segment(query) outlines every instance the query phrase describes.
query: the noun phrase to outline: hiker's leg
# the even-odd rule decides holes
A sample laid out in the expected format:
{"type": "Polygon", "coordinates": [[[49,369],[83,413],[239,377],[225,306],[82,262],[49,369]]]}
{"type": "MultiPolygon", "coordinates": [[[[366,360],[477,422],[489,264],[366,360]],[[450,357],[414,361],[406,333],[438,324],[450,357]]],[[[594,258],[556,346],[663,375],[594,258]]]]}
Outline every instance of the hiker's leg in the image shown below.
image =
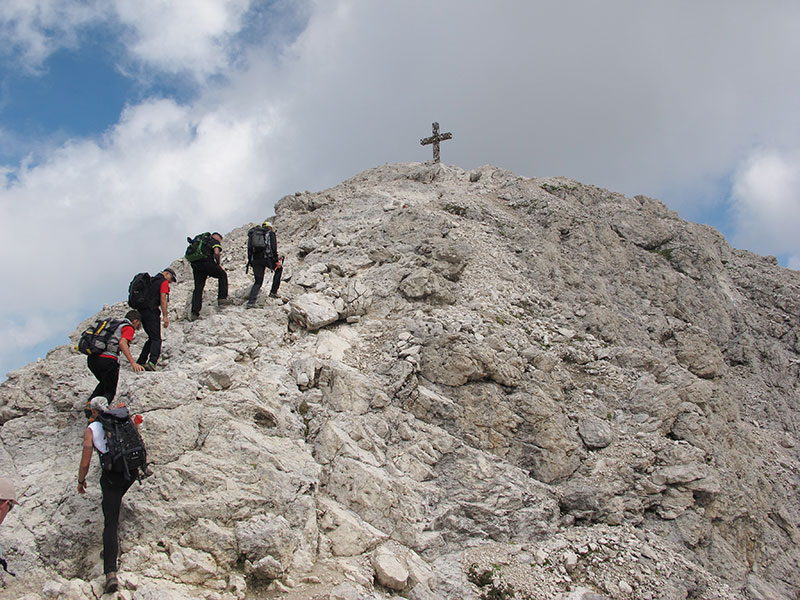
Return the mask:
{"type": "Polygon", "coordinates": [[[144,344],[141,352],[136,362],[141,365],[144,365],[147,361],[150,353],[151,343],[151,339],[148,337],[144,344]]]}
{"type": "Polygon", "coordinates": [[[218,298],[223,299],[228,298],[228,277],[226,271],[223,270],[219,279],[219,283],[218,298]]]}
{"type": "Polygon", "coordinates": [[[253,263],[252,265],[255,281],[250,291],[248,302],[250,304],[255,304],[259,292],[262,286],[265,272],[265,264],[253,263]]]}
{"type": "Polygon", "coordinates": [[[95,356],[87,356],[87,365],[89,369],[99,382],[92,392],[89,398],[90,399],[95,397],[104,395],[105,387],[100,367],[98,364],[99,357],[95,356]]]}
{"type": "Polygon", "coordinates": [[[108,399],[110,405],[116,393],[119,375],[119,365],[118,361],[112,358],[99,356],[90,356],[87,361],[88,366],[99,382],[93,392],[91,397],[104,396],[108,399]]]}
{"type": "Polygon", "coordinates": [[[208,267],[208,275],[214,278],[218,279],[218,299],[221,300],[226,299],[228,295],[228,281],[227,272],[219,265],[214,263],[208,267]]]}
{"type": "Polygon", "coordinates": [[[146,342],[137,362],[140,364],[144,364],[149,361],[155,364],[159,358],[162,344],[161,329],[160,310],[155,310],[148,309],[140,311],[142,326],[148,337],[146,342]]]}
{"type": "Polygon", "coordinates": [[[273,275],[272,284],[270,294],[277,294],[279,286],[281,281],[282,271],[282,267],[278,267],[280,268],[275,269],[273,275]]]}
{"type": "Polygon", "coordinates": [[[104,378],[104,382],[105,390],[103,395],[108,399],[109,407],[113,407],[112,402],[115,396],[117,390],[119,377],[120,366],[117,360],[110,358],[101,358],[101,360],[106,361],[105,368],[106,370],[104,378]]]}
{"type": "Polygon", "coordinates": [[[195,314],[199,314],[202,307],[203,290],[208,276],[204,269],[202,264],[192,263],[192,269],[194,281],[194,289],[192,297],[191,312],[195,314]]]}
{"type": "Polygon", "coordinates": [[[117,560],[119,551],[118,536],[119,515],[123,496],[134,480],[127,481],[117,476],[112,476],[105,472],[101,476],[100,482],[102,493],[102,509],[104,517],[103,544],[104,573],[115,572],[117,568],[117,560]]]}

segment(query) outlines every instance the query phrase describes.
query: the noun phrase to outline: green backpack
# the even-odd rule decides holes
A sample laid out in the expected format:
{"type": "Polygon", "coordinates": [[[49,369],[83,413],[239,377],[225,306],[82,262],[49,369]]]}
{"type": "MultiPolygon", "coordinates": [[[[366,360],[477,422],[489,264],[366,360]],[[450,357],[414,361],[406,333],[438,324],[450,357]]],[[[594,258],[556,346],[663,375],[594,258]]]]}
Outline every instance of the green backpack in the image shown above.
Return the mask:
{"type": "Polygon", "coordinates": [[[207,258],[210,258],[213,254],[211,239],[211,232],[204,232],[192,238],[187,237],[188,246],[185,253],[185,257],[190,263],[207,258]]]}

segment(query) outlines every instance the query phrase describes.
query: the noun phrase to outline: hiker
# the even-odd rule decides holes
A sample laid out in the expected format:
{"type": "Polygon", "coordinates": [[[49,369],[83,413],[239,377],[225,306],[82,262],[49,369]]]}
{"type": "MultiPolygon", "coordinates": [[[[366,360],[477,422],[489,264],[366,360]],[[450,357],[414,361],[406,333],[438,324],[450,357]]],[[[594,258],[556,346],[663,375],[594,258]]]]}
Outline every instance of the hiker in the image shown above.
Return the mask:
{"type": "MultiPolygon", "coordinates": [[[[6,516],[17,502],[17,497],[15,488],[11,481],[4,478],[0,478],[0,523],[1,525],[6,516]]],[[[9,571],[5,560],[2,554],[2,549],[0,546],[0,564],[6,573],[8,573],[13,576],[14,574],[9,571]]]]}
{"type": "Polygon", "coordinates": [[[87,365],[99,382],[90,397],[103,396],[111,403],[116,395],[119,376],[119,353],[121,352],[129,362],[136,373],[144,371],[144,367],[134,361],[130,351],[130,346],[136,330],[141,329],[141,314],[136,310],[130,310],[126,314],[124,319],[118,320],[116,329],[109,340],[105,351],[100,354],[87,356],[87,365]]]}
{"type": "Polygon", "coordinates": [[[203,292],[207,278],[210,277],[218,279],[218,305],[223,306],[231,303],[228,297],[228,280],[226,271],[221,265],[221,255],[222,251],[221,242],[223,237],[218,231],[211,234],[203,234],[190,241],[190,245],[186,255],[190,262],[192,268],[195,287],[192,297],[190,320],[193,321],[199,318],[202,306],[203,292]],[[198,258],[190,258],[190,252],[197,239],[205,235],[199,245],[201,250],[198,258]]]}
{"type": "Polygon", "coordinates": [[[78,493],[84,495],[87,489],[87,477],[92,457],[93,451],[97,451],[100,458],[101,468],[100,486],[102,493],[102,509],[104,517],[103,540],[103,558],[106,580],[104,593],[116,592],[118,585],[116,574],[119,549],[118,536],[119,517],[122,498],[136,479],[136,470],[129,472],[107,468],[103,456],[109,451],[106,433],[102,422],[103,418],[100,414],[108,411],[108,402],[104,396],[97,396],[90,401],[92,420],[84,431],[82,452],[78,475],[78,493]]]}
{"type": "Polygon", "coordinates": [[[274,229],[269,221],[264,221],[261,226],[257,226],[248,230],[248,260],[246,268],[252,265],[255,281],[250,291],[246,308],[255,308],[256,300],[262,285],[266,267],[273,271],[273,278],[269,297],[276,298],[281,279],[283,258],[278,256],[276,235],[274,229]]]}
{"type": "Polygon", "coordinates": [[[148,337],[136,362],[148,371],[155,371],[157,362],[160,356],[162,343],[161,332],[161,317],[163,317],[163,327],[168,329],[169,323],[167,310],[170,288],[170,283],[177,283],[177,278],[173,268],[166,267],[162,272],[151,279],[149,292],[147,296],[147,305],[139,309],[142,326],[148,337]]]}

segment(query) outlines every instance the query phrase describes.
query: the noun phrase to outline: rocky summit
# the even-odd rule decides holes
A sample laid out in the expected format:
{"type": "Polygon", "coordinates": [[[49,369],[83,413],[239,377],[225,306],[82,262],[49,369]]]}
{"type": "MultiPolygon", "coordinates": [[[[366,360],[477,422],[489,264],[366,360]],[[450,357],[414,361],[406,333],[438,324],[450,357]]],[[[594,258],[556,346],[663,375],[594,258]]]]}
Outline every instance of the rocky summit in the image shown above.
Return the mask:
{"type": "MultiPolygon", "coordinates": [[[[232,306],[216,306],[216,281],[209,279],[200,320],[187,320],[193,281],[188,263],[178,258],[160,370],[135,375],[123,360],[118,397],[141,416],[153,474],[127,492],[121,517],[120,598],[142,600],[232,600],[282,598],[296,600],[597,599],[791,599],[800,597],[800,378],[800,273],[780,267],[775,259],[732,248],[710,227],[685,222],[655,199],[625,196],[563,178],[525,178],[489,165],[472,171],[431,163],[378,166],[325,191],[296,193],[276,202],[274,222],[285,264],[280,298],[268,298],[269,272],[256,310],[244,310],[253,274],[245,274],[247,224],[225,235],[223,263],[230,276],[232,306]]],[[[0,389],[0,473],[16,482],[22,501],[0,527],[0,543],[15,578],[0,572],[2,598],[86,599],[102,596],[101,521],[98,460],[93,460],[86,497],[75,493],[86,399],[96,383],[74,346],[81,330],[100,316],[122,316],[128,308],[120,301],[90,318],[44,359],[11,373],[0,389]]],[[[134,357],[147,336],[137,333],[134,357]]]]}

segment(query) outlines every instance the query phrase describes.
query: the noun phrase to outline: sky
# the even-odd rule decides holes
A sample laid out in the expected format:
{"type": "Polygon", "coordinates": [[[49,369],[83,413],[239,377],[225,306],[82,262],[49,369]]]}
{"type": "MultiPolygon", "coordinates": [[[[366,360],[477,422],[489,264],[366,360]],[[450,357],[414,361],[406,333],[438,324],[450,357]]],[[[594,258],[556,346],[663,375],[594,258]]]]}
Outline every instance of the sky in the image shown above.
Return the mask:
{"type": "Polygon", "coordinates": [[[419,145],[435,121],[454,138],[442,144],[442,162],[468,169],[489,164],[529,177],[563,176],[632,196],[640,193],[661,200],[686,220],[706,223],[721,231],[733,246],[777,257],[782,266],[800,270],[800,4],[794,0],[671,0],[667,2],[569,0],[173,0],[1,0],[0,5],[0,235],[6,251],[0,270],[0,378],[61,344],[83,319],[124,298],[133,273],[157,272],[184,253],[187,234],[227,230],[272,216],[274,203],[285,194],[326,189],[362,171],[382,164],[431,160],[431,147],[419,145]]]}

